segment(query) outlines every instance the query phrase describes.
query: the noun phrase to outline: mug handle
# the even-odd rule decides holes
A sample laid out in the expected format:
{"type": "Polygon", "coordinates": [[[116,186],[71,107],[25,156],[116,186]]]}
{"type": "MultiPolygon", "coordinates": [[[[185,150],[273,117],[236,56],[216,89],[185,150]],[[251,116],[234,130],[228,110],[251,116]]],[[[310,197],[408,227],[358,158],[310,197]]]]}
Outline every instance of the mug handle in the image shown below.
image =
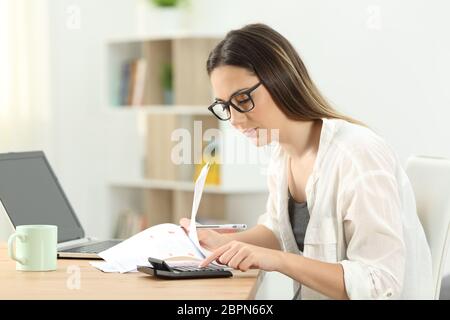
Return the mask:
{"type": "Polygon", "coordinates": [[[13,246],[15,242],[15,238],[19,238],[20,241],[25,242],[26,240],[26,236],[18,233],[14,233],[9,237],[8,242],[8,254],[10,258],[14,260],[23,265],[25,264],[25,260],[19,259],[16,255],[16,250],[15,246],[13,246]]]}

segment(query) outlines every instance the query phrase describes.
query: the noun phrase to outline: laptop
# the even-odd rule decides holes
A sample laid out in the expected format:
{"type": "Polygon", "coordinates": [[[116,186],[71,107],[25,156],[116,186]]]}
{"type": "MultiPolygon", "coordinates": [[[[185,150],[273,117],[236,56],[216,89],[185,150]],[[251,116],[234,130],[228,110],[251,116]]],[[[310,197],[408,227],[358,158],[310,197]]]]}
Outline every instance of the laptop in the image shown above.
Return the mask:
{"type": "Polygon", "coordinates": [[[121,239],[114,239],[102,241],[86,236],[83,228],[79,221],[47,159],[43,151],[25,152],[0,154],[0,203],[14,229],[19,225],[42,224],[58,225],[58,258],[76,258],[99,259],[98,253],[120,243],[121,239]]]}

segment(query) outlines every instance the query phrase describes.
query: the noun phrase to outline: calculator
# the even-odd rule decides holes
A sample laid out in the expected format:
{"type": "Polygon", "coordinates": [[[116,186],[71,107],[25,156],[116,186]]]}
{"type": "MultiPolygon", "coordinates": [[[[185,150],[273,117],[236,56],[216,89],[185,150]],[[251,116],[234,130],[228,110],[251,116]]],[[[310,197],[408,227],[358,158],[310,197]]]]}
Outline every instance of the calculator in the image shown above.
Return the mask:
{"type": "Polygon", "coordinates": [[[214,265],[212,264],[207,267],[202,268],[195,265],[182,265],[170,266],[163,260],[158,259],[150,257],[149,256],[148,260],[151,266],[137,266],[137,271],[145,273],[154,276],[167,279],[182,279],[205,278],[215,278],[230,277],[234,274],[228,270],[225,270],[223,267],[214,265]]]}

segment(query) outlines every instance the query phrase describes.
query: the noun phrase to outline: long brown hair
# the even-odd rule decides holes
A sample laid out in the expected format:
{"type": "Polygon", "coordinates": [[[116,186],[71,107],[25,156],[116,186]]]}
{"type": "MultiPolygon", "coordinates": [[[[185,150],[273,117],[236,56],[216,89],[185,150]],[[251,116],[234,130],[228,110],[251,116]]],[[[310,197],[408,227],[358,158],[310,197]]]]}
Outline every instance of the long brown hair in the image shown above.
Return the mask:
{"type": "Polygon", "coordinates": [[[209,55],[207,62],[207,71],[209,75],[215,68],[225,65],[230,65],[244,68],[256,75],[267,89],[275,103],[289,119],[306,121],[324,118],[333,118],[342,119],[360,125],[365,125],[361,122],[341,114],[330,105],[321,94],[311,79],[299,55],[289,41],[279,33],[267,25],[258,23],[246,25],[242,28],[228,32],[224,39],[218,43],[209,55]]]}

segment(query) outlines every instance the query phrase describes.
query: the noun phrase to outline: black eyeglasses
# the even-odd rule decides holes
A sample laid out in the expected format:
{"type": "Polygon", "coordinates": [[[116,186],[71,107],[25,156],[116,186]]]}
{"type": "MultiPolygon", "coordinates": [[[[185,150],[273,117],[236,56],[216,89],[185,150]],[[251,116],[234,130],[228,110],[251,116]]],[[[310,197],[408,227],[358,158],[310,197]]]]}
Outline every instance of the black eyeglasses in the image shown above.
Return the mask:
{"type": "Polygon", "coordinates": [[[211,105],[207,108],[220,120],[225,121],[231,118],[230,106],[234,108],[237,112],[244,113],[253,110],[255,106],[252,98],[251,93],[258,88],[262,84],[259,82],[250,88],[245,90],[239,91],[233,94],[228,101],[217,100],[211,105]]]}

